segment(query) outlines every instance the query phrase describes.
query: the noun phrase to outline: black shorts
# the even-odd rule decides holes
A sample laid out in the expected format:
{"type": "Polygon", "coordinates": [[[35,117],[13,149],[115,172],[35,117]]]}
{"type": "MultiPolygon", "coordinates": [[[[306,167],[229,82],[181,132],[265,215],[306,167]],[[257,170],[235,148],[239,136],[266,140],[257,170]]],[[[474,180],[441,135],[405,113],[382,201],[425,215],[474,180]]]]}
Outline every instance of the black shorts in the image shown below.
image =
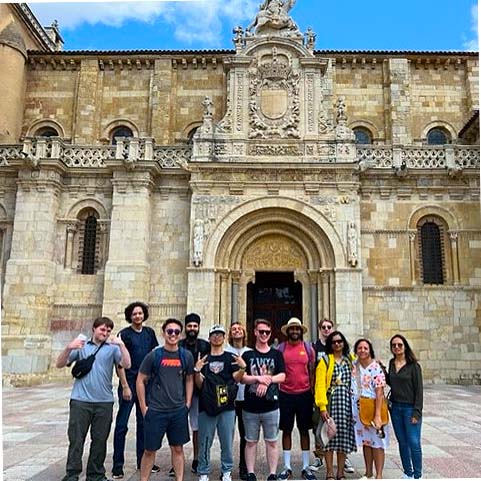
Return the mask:
{"type": "Polygon", "coordinates": [[[164,435],[167,434],[167,438],[170,446],[180,446],[186,444],[190,439],[188,425],[188,408],[184,406],[178,409],[170,411],[159,411],[148,408],[144,421],[144,449],[150,451],[155,451],[160,449],[164,435]]]}
{"type": "Polygon", "coordinates": [[[312,417],[314,401],[312,392],[310,390],[303,393],[295,394],[288,394],[280,391],[279,397],[280,419],[279,429],[283,431],[291,432],[294,427],[294,420],[296,419],[297,426],[300,431],[307,431],[313,427],[312,421],[312,417]]]}

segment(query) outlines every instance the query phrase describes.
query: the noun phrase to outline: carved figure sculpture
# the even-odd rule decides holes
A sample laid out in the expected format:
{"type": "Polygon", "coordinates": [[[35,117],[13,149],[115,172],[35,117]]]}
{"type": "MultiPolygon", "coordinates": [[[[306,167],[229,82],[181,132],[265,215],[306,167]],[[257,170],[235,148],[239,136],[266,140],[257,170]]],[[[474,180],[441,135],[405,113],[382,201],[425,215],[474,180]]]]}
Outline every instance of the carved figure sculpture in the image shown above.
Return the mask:
{"type": "Polygon", "coordinates": [[[194,224],[193,235],[193,264],[197,267],[201,265],[203,260],[203,253],[204,231],[204,223],[202,219],[196,219],[194,224]]]}
{"type": "Polygon", "coordinates": [[[311,27],[309,27],[306,32],[305,35],[305,42],[306,48],[312,51],[314,49],[316,37],[316,33],[313,31],[311,27]]]}
{"type": "Polygon", "coordinates": [[[348,262],[351,267],[356,267],[358,263],[357,242],[357,235],[356,226],[354,222],[349,222],[348,226],[347,237],[347,244],[348,262]]]}
{"type": "Polygon", "coordinates": [[[263,30],[285,30],[293,32],[299,32],[297,25],[295,23],[290,17],[288,13],[292,8],[296,0],[265,0],[260,6],[260,10],[251,24],[247,27],[246,32],[251,32],[255,27],[255,34],[261,34],[263,30]]]}

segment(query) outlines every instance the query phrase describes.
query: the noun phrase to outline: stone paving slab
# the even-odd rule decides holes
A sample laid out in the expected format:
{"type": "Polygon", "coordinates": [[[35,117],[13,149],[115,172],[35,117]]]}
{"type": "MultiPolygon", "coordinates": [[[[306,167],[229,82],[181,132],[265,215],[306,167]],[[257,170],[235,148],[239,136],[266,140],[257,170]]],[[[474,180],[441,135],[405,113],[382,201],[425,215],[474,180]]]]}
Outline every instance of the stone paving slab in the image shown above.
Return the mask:
{"type": "MultiPolygon", "coordinates": [[[[71,389],[71,384],[51,384],[26,388],[3,388],[3,481],[60,481],[64,475],[67,447],[68,402],[71,389]]],[[[425,404],[423,426],[423,445],[424,477],[434,479],[476,478],[481,476],[481,386],[462,387],[458,386],[430,385],[425,387],[425,404]]],[[[135,468],[135,420],[132,412],[126,446],[125,481],[138,481],[138,473],[135,468]]],[[[385,478],[392,479],[402,478],[397,445],[393,432],[390,446],[386,453],[385,478]]],[[[167,481],[170,467],[170,449],[165,445],[157,454],[157,462],[162,468],[161,472],[151,476],[151,481],[167,481]]],[[[267,473],[265,449],[260,443],[257,458],[257,472],[259,481],[266,479],[267,473]]],[[[347,475],[347,479],[359,479],[364,473],[362,451],[349,456],[357,472],[347,475]]],[[[295,433],[293,443],[293,468],[295,478],[300,476],[301,457],[298,437],[295,433]]],[[[219,457],[220,447],[217,439],[212,448],[213,470],[210,480],[217,480],[220,468],[219,457]]],[[[112,433],[110,434],[106,464],[107,474],[110,476],[112,451],[112,433]]],[[[185,448],[187,461],[186,466],[190,466],[192,451],[190,442],[185,448]]],[[[196,481],[197,477],[188,471],[185,476],[186,481],[196,481]]],[[[317,473],[318,479],[325,479],[325,469],[321,468],[317,473]]],[[[238,453],[238,438],[236,434],[234,452],[238,453]]],[[[85,449],[84,464],[87,458],[88,440],[85,449]]],[[[235,470],[233,476],[236,481],[238,474],[235,470]]],[[[279,471],[282,466],[280,453],[279,471]]],[[[83,475],[79,481],[86,480],[83,475]]]]}

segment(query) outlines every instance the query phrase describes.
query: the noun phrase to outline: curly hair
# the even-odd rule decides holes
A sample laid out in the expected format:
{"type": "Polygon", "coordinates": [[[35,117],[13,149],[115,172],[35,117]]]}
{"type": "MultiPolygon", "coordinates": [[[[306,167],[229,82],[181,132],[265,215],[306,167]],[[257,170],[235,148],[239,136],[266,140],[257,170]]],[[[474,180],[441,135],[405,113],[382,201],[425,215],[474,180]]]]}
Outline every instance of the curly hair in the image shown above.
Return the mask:
{"type": "Polygon", "coordinates": [[[144,315],[144,323],[149,317],[149,312],[148,307],[145,303],[138,301],[134,301],[127,306],[124,311],[125,319],[128,323],[132,323],[132,319],[131,319],[133,311],[136,307],[141,307],[142,310],[144,315]]]}

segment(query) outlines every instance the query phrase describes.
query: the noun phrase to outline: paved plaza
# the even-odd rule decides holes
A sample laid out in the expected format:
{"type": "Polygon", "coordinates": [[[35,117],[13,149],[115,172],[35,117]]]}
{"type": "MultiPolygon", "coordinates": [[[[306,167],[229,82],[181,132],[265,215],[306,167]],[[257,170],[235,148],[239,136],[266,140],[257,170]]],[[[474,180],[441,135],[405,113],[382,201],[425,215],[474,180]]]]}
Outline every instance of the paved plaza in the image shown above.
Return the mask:
{"type": "MultiPolygon", "coordinates": [[[[64,473],[67,449],[67,438],[68,402],[71,385],[58,383],[26,388],[3,388],[3,481],[60,481],[64,473]]],[[[424,478],[472,478],[481,477],[481,386],[462,387],[458,386],[430,385],[425,388],[425,403],[423,427],[424,478]]],[[[125,481],[135,481],[139,478],[135,468],[135,442],[133,413],[127,439],[125,481]]],[[[393,434],[386,458],[385,478],[402,478],[396,440],[393,434]]],[[[166,481],[170,463],[170,450],[165,446],[157,453],[157,462],[162,468],[161,473],[151,475],[151,481],[166,481]]],[[[347,479],[359,479],[364,472],[362,454],[358,452],[350,456],[357,472],[348,475],[347,479]]],[[[257,462],[257,473],[259,481],[267,476],[264,448],[260,446],[257,462]]],[[[300,455],[298,439],[296,435],[293,446],[293,468],[296,479],[300,476],[300,455]]],[[[219,447],[217,441],[212,450],[213,470],[210,480],[217,480],[219,471],[219,447]]],[[[111,433],[106,464],[107,476],[111,472],[112,437],[111,433]]],[[[187,481],[195,481],[196,477],[189,470],[185,476],[187,481]]],[[[191,443],[186,446],[186,455],[190,467],[191,443]]],[[[317,473],[318,479],[325,479],[325,469],[321,468],[317,473]]],[[[238,438],[236,434],[234,453],[238,453],[238,438]]],[[[237,480],[237,469],[232,476],[237,480]]],[[[280,458],[279,471],[283,467],[280,458]]]]}

